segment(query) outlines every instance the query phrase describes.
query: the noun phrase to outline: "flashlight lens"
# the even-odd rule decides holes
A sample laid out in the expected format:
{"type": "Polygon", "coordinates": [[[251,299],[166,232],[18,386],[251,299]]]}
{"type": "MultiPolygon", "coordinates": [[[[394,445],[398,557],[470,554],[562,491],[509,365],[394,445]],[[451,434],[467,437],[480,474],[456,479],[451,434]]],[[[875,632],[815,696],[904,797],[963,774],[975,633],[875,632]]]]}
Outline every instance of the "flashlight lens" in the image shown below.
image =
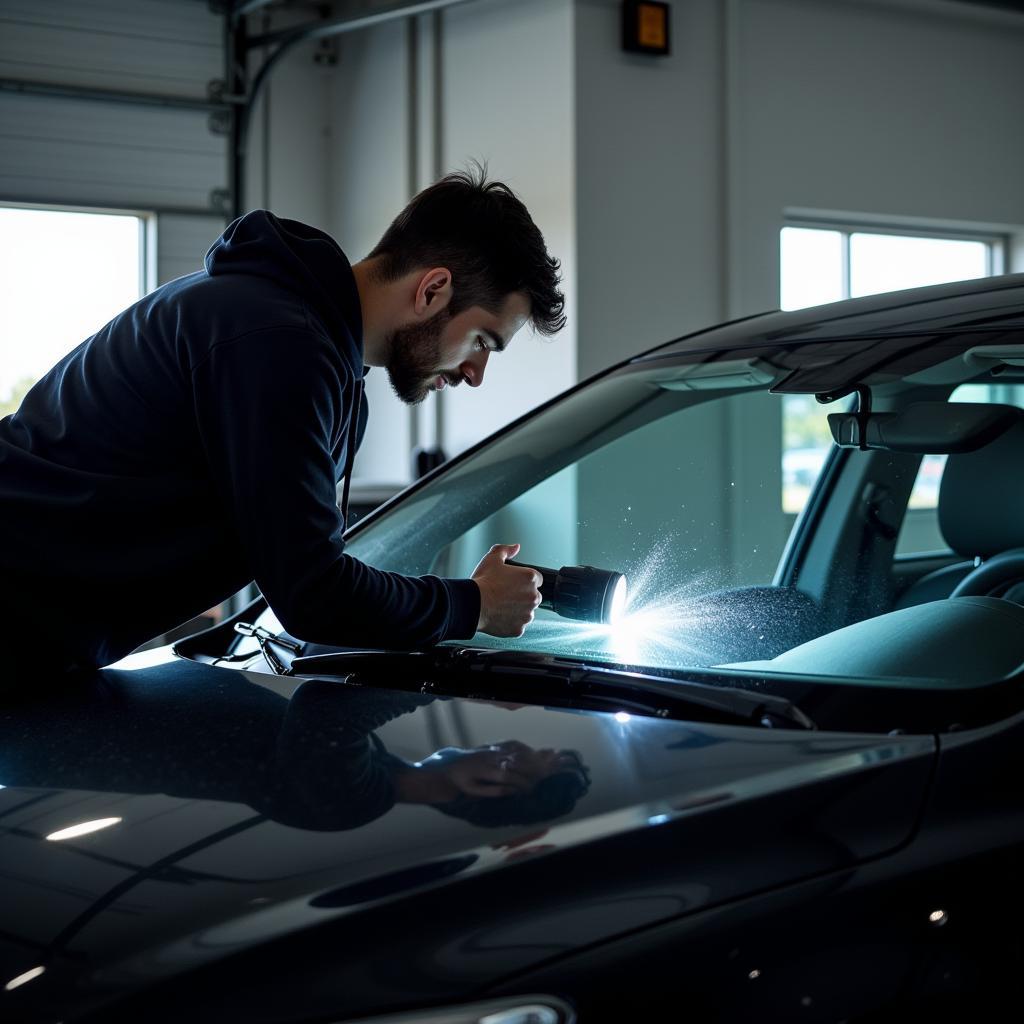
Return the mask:
{"type": "Polygon", "coordinates": [[[615,586],[609,610],[608,619],[608,624],[614,624],[621,620],[624,614],[627,598],[627,582],[625,576],[619,576],[615,586]]]}

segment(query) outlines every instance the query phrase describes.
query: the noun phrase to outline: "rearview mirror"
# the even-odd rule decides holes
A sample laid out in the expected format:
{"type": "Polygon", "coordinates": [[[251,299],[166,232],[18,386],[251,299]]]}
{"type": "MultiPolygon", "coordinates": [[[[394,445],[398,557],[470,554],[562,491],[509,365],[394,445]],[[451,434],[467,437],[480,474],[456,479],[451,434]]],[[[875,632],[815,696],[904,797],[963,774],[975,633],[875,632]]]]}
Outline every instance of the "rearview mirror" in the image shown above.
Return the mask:
{"type": "Polygon", "coordinates": [[[871,413],[866,416],[856,413],[828,414],[828,423],[836,445],[845,448],[873,449],[922,454],[955,454],[977,450],[1005,432],[1024,415],[1021,410],[1011,406],[952,402],[922,402],[912,404],[898,413],[871,413]]]}

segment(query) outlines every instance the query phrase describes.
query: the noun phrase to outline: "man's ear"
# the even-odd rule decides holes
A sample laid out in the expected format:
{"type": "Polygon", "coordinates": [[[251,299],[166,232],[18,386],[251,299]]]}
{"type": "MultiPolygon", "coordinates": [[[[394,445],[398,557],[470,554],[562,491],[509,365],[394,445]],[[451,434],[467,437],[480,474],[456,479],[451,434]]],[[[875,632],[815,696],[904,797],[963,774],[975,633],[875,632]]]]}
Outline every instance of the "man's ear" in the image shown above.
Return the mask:
{"type": "Polygon", "coordinates": [[[452,279],[451,272],[446,268],[432,268],[421,275],[417,285],[414,301],[414,310],[418,317],[430,318],[448,306],[452,296],[452,279]]]}

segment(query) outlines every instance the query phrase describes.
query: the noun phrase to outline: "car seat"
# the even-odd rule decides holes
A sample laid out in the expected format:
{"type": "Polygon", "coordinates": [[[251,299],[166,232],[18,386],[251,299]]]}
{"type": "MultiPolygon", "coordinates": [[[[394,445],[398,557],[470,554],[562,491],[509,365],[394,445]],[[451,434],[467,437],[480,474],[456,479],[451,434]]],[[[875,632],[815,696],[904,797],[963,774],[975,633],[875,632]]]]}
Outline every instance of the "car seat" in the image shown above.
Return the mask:
{"type": "Polygon", "coordinates": [[[941,534],[953,552],[964,557],[964,561],[935,570],[913,583],[896,601],[894,608],[903,608],[962,594],[992,594],[1024,604],[1024,531],[1024,423],[1024,419],[978,451],[949,455],[940,486],[938,502],[938,521],[941,534]]]}

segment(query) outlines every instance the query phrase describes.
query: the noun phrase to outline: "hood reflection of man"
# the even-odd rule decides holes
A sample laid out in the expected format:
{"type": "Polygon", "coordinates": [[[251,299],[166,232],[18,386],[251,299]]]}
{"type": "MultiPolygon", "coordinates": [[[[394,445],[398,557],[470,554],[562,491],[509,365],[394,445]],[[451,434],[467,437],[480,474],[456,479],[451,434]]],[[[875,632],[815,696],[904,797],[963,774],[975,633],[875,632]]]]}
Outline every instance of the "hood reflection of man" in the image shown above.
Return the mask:
{"type": "Polygon", "coordinates": [[[134,671],[100,670],[57,692],[43,687],[44,696],[5,700],[0,709],[0,775],[8,786],[124,793],[159,793],[185,798],[245,803],[269,819],[302,829],[343,830],[366,824],[391,810],[395,804],[426,804],[478,826],[497,827],[547,821],[569,813],[589,788],[589,774],[578,754],[568,750],[534,749],[514,739],[470,749],[444,748],[412,763],[390,753],[375,732],[392,720],[441,698],[354,686],[335,680],[307,680],[287,699],[236,674],[203,666],[178,664],[134,671]]]}

